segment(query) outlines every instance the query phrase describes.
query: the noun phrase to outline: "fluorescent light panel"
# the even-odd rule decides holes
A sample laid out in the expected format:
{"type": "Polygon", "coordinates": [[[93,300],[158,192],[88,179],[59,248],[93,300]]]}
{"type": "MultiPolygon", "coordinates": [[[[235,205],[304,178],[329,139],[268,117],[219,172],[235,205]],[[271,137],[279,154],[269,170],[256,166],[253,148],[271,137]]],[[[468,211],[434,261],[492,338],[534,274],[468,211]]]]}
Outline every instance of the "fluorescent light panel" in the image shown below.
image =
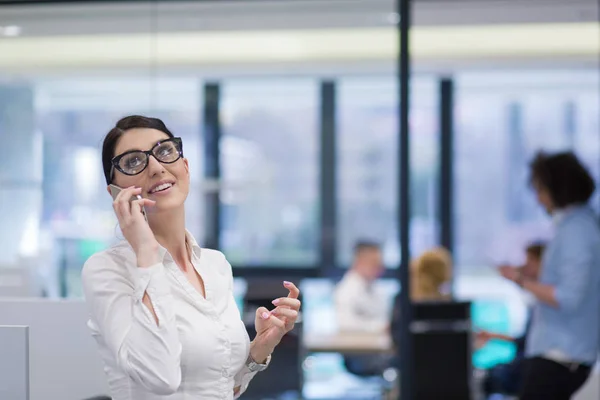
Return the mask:
{"type": "MultiPolygon", "coordinates": [[[[126,67],[147,66],[152,63],[162,66],[178,66],[247,63],[265,63],[392,60],[397,53],[397,32],[391,28],[348,29],[202,32],[149,34],[25,37],[0,40],[0,69],[56,67],[60,68],[111,67],[126,67]]],[[[541,24],[433,27],[415,27],[411,32],[411,51],[414,60],[505,58],[533,59],[547,57],[567,58],[597,56],[600,46],[600,27],[593,23],[541,24]]]]}

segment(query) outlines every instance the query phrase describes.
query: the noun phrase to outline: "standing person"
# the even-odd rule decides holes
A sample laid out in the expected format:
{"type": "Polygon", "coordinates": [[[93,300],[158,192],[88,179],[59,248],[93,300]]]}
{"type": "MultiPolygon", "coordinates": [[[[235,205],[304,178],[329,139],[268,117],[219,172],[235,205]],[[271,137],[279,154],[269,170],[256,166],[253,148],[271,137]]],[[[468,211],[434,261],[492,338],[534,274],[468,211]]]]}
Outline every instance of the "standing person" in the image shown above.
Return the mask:
{"type": "Polygon", "coordinates": [[[257,336],[250,342],[232,292],[233,280],[231,267],[221,252],[200,247],[185,227],[184,204],[188,194],[190,179],[188,160],[183,157],[182,141],[171,133],[160,119],[132,115],[120,120],[104,139],[102,159],[106,184],[123,188],[113,201],[113,207],[126,240],[91,257],[85,264],[82,274],[84,292],[90,313],[89,325],[105,365],[112,400],[136,400],[231,399],[239,397],[255,374],[267,367],[271,354],[284,335],[293,328],[300,306],[298,289],[290,281],[283,284],[289,291],[289,296],[274,300],[275,309],[258,308],[255,320],[257,336]]]}
{"type": "Polygon", "coordinates": [[[541,152],[534,158],[530,166],[530,182],[536,193],[538,201],[553,218],[555,226],[555,233],[546,250],[539,280],[529,279],[515,269],[506,269],[504,276],[515,282],[536,298],[531,328],[527,339],[525,369],[519,400],[567,400],[585,383],[597,358],[600,339],[600,230],[596,215],[587,203],[595,190],[594,180],[573,153],[566,152],[550,155],[541,152]]]}
{"type": "MultiPolygon", "coordinates": [[[[494,366],[487,373],[483,383],[483,388],[486,398],[492,394],[497,393],[511,395],[516,395],[522,385],[523,363],[525,356],[526,341],[531,325],[531,305],[528,304],[527,319],[525,330],[521,336],[517,337],[510,336],[487,331],[480,331],[476,333],[477,345],[482,346],[492,339],[514,343],[516,347],[516,353],[514,358],[511,362],[494,366]]],[[[545,246],[540,243],[534,243],[526,247],[526,259],[525,264],[521,267],[517,267],[518,272],[525,278],[538,281],[540,272],[543,252],[545,246]]],[[[498,269],[501,275],[511,274],[512,267],[508,266],[502,266],[498,269]]]]}

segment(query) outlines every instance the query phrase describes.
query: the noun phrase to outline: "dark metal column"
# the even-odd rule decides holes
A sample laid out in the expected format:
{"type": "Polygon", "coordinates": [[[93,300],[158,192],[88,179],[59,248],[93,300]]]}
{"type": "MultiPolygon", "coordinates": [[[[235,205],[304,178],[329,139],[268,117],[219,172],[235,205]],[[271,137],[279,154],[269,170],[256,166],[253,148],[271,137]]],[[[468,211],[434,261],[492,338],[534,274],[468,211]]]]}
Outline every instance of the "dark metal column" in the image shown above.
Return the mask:
{"type": "MultiPolygon", "coordinates": [[[[221,181],[220,158],[220,148],[221,128],[219,116],[220,108],[220,85],[217,83],[206,83],[203,88],[204,96],[203,118],[204,124],[203,134],[204,146],[205,179],[217,183],[221,181]]],[[[218,183],[214,189],[206,192],[204,197],[205,205],[205,246],[209,248],[219,249],[220,241],[220,186],[218,183]]]]}
{"type": "Polygon", "coordinates": [[[409,140],[410,61],[409,48],[409,39],[411,0],[396,0],[397,12],[400,16],[398,24],[399,46],[397,76],[399,88],[399,103],[398,107],[399,119],[398,175],[399,179],[398,208],[398,224],[401,253],[401,264],[399,268],[399,276],[401,285],[400,300],[400,310],[402,318],[400,332],[395,332],[399,339],[400,367],[401,372],[400,399],[405,400],[413,400],[413,392],[412,378],[414,374],[414,366],[412,352],[412,338],[410,332],[410,327],[412,319],[412,308],[409,295],[410,291],[409,286],[410,234],[410,173],[409,140]]]}
{"type": "Polygon", "coordinates": [[[439,88],[439,116],[440,142],[439,199],[440,233],[439,242],[442,246],[447,248],[452,254],[453,250],[453,233],[454,229],[453,220],[453,181],[454,175],[453,171],[454,117],[453,111],[454,107],[454,81],[449,78],[445,78],[440,81],[439,88]]]}
{"type": "Polygon", "coordinates": [[[320,225],[321,229],[320,254],[321,275],[329,275],[328,271],[333,271],[336,265],[336,221],[337,217],[336,196],[336,107],[336,87],[334,81],[322,81],[320,87],[320,172],[320,225]]]}

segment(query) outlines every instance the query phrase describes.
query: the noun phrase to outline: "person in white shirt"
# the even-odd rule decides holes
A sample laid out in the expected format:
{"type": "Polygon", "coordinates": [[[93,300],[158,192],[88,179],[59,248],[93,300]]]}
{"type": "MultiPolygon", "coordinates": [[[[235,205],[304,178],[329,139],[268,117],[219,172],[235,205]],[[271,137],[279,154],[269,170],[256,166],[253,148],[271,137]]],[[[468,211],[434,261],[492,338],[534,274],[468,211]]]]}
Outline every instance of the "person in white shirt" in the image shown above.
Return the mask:
{"type": "MultiPolygon", "coordinates": [[[[384,306],[389,302],[384,293],[380,293],[375,286],[376,281],[384,272],[381,250],[377,243],[365,241],[358,241],[354,248],[354,259],[351,267],[335,288],[335,308],[338,326],[338,330],[343,333],[383,333],[388,329],[390,321],[389,307],[384,306]]],[[[376,355],[345,357],[345,364],[347,369],[354,374],[363,376],[378,375],[389,365],[389,357],[381,357],[376,355]]]]}
{"type": "Polygon", "coordinates": [[[335,307],[339,332],[383,332],[389,324],[389,316],[386,309],[383,305],[387,302],[384,295],[376,290],[374,283],[382,274],[384,269],[381,250],[377,243],[365,241],[360,241],[355,244],[353,260],[351,267],[335,288],[335,307]]]}
{"type": "Polygon", "coordinates": [[[233,282],[231,266],[220,252],[199,247],[192,235],[185,230],[184,203],[188,195],[190,178],[188,161],[183,156],[181,139],[175,137],[159,119],[136,116],[121,119],[105,138],[101,154],[106,182],[124,189],[116,196],[113,205],[125,241],[93,256],[85,263],[82,273],[84,293],[90,314],[89,325],[105,365],[112,400],[137,400],[234,399],[244,392],[253,376],[267,366],[271,354],[284,335],[294,327],[300,307],[299,291],[292,282],[283,282],[290,295],[273,300],[274,309],[258,308],[255,320],[257,335],[251,343],[237,308],[232,291],[233,282]]]}

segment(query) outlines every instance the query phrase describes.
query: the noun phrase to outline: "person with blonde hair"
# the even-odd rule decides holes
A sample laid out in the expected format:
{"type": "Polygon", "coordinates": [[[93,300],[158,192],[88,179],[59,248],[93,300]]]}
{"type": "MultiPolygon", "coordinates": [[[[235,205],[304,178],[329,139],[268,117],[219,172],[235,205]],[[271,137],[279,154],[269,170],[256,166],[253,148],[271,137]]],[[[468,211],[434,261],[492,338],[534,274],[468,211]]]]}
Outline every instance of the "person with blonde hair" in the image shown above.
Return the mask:
{"type": "Polygon", "coordinates": [[[450,300],[450,285],[452,278],[452,260],[449,252],[446,248],[439,247],[424,252],[416,259],[412,261],[410,266],[411,270],[411,299],[414,301],[425,301],[450,300]]]}
{"type": "MultiPolygon", "coordinates": [[[[438,247],[426,251],[410,262],[410,295],[412,302],[443,301],[447,301],[451,300],[451,292],[450,287],[452,279],[452,258],[450,252],[446,249],[442,247],[438,247]]],[[[392,332],[399,332],[401,320],[400,294],[395,297],[390,328],[392,332]]],[[[393,359],[393,365],[399,369],[399,359],[393,359]]],[[[398,347],[400,345],[394,341],[394,346],[398,347]]],[[[396,335],[392,335],[392,339],[396,339],[396,335]]]]}

